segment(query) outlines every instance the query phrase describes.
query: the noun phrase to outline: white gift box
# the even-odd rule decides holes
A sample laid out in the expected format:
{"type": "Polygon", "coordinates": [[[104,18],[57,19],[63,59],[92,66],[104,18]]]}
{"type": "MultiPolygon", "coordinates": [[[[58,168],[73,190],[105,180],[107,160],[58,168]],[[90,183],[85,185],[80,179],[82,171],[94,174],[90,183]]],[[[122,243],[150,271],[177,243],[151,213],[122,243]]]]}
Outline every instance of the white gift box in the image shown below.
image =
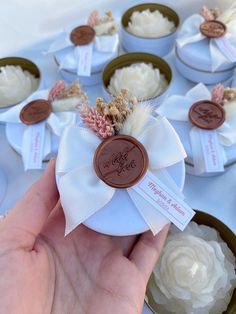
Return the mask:
{"type": "MultiPolygon", "coordinates": [[[[96,150],[101,141],[92,131],[84,126],[73,126],[65,129],[60,142],[56,169],[57,183],[63,208],[65,213],[66,223],[65,235],[82,223],[88,227],[99,232],[112,235],[121,236],[141,233],[151,228],[154,233],[158,233],[169,220],[157,210],[152,208],[142,197],[131,188],[115,189],[105,184],[102,180],[97,177],[93,165],[93,158],[96,150]],[[150,221],[150,217],[152,217],[150,226],[150,221]]],[[[183,160],[186,155],[182,145],[176,133],[167,120],[161,117],[151,118],[146,126],[137,138],[143,144],[147,151],[149,158],[149,170],[172,190],[182,198],[181,192],[184,182],[184,164],[183,160]],[[169,145],[163,145],[167,140],[169,145]]]]}
{"type": "MultiPolygon", "coordinates": [[[[179,136],[183,144],[187,154],[187,158],[185,160],[186,172],[192,175],[204,176],[212,176],[221,174],[223,172],[215,172],[207,173],[205,172],[201,174],[196,173],[194,166],[193,158],[194,160],[193,151],[190,139],[190,132],[193,128],[196,129],[190,121],[188,121],[188,111],[191,105],[197,101],[211,99],[211,94],[203,84],[199,84],[191,89],[185,96],[175,95],[170,97],[157,109],[157,113],[168,118],[171,124],[174,128],[179,136]]],[[[226,114],[226,119],[224,123],[218,128],[216,130],[220,145],[220,149],[225,171],[231,167],[236,161],[236,146],[235,137],[236,131],[235,122],[236,116],[234,113],[231,115],[226,114]]]]}
{"type": "Polygon", "coordinates": [[[209,47],[208,40],[203,40],[203,41],[189,45],[185,46],[182,48],[178,48],[178,45],[176,45],[175,50],[175,61],[176,67],[181,75],[187,79],[193,82],[198,83],[202,82],[206,84],[212,85],[217,83],[222,82],[230,78],[233,74],[235,64],[231,63],[226,64],[218,69],[214,71],[211,70],[210,58],[209,53],[209,47]]]}
{"type": "Polygon", "coordinates": [[[183,24],[179,32],[175,48],[175,56],[176,66],[181,75],[182,75],[187,79],[196,83],[215,84],[219,82],[222,82],[230,78],[233,74],[234,69],[236,65],[236,37],[235,32],[236,22],[235,18],[226,25],[227,29],[226,33],[223,37],[215,39],[208,38],[201,34],[200,29],[200,25],[206,20],[200,15],[196,14],[189,17],[183,24]],[[223,40],[223,47],[225,44],[235,48],[234,57],[227,57],[227,51],[223,53],[217,44],[223,40]]]}
{"type": "MultiPolygon", "coordinates": [[[[82,86],[89,86],[97,84],[101,82],[101,73],[105,65],[112,59],[118,55],[119,41],[118,33],[106,35],[96,35],[92,42],[86,45],[74,45],[70,38],[71,33],[77,25],[71,25],[63,31],[50,45],[46,53],[53,53],[55,61],[63,78],[70,83],[78,78],[82,86]],[[81,54],[84,48],[87,48],[86,57],[81,59],[81,54]],[[84,61],[86,64],[86,68],[90,70],[82,73],[81,73],[80,69],[85,67],[84,61]]],[[[82,22],[80,25],[86,24],[86,22],[82,22]]]]}
{"type": "MultiPolygon", "coordinates": [[[[23,149],[23,140],[24,136],[27,131],[28,126],[22,123],[19,116],[22,108],[27,104],[32,101],[38,99],[43,99],[47,100],[49,92],[48,88],[47,90],[41,90],[34,93],[24,101],[19,104],[0,114],[0,121],[6,123],[6,136],[9,143],[16,152],[20,154],[24,157],[26,153],[23,149]]],[[[58,148],[59,139],[65,127],[76,124],[77,118],[77,112],[52,112],[46,120],[45,122],[46,124],[44,141],[44,145],[42,155],[44,161],[49,160],[52,156],[56,156],[58,148]]]]}
{"type": "Polygon", "coordinates": [[[176,12],[170,8],[166,6],[159,4],[149,3],[137,5],[128,9],[123,15],[121,20],[120,37],[121,44],[122,48],[125,52],[142,52],[151,53],[160,56],[164,56],[168,54],[172,49],[176,38],[177,30],[179,23],[179,18],[176,12]],[[147,38],[135,35],[131,33],[126,29],[131,16],[133,12],[138,11],[143,11],[149,9],[151,12],[157,10],[159,11],[170,20],[174,22],[176,27],[175,31],[167,35],[156,38],[147,38]]]}
{"type": "Polygon", "coordinates": [[[93,51],[91,69],[91,76],[81,76],[77,75],[77,63],[76,58],[73,54],[74,47],[69,47],[55,53],[54,57],[55,61],[59,68],[60,73],[65,80],[70,83],[79,78],[80,84],[86,86],[90,86],[95,85],[101,83],[102,75],[102,71],[107,63],[118,55],[118,35],[112,35],[116,36],[117,42],[117,46],[113,52],[100,52],[96,50],[93,51]],[[68,53],[72,54],[71,64],[68,64],[67,68],[60,68],[60,66],[64,58],[68,53]]]}

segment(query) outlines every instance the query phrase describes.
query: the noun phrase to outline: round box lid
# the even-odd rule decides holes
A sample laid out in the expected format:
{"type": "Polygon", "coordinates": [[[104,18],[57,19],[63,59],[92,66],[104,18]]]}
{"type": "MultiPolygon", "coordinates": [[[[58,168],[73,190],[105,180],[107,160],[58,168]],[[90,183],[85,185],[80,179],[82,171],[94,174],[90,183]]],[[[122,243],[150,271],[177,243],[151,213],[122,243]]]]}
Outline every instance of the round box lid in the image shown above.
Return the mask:
{"type": "MultiPolygon", "coordinates": [[[[180,59],[184,61],[184,63],[185,63],[191,67],[196,68],[194,69],[204,71],[208,71],[212,72],[211,67],[211,59],[210,55],[209,42],[210,40],[207,38],[197,42],[189,44],[188,44],[180,48],[178,44],[177,45],[177,52],[180,59]]],[[[233,68],[236,64],[229,62],[228,62],[218,68],[217,71],[229,70],[229,69],[233,68]]]]}

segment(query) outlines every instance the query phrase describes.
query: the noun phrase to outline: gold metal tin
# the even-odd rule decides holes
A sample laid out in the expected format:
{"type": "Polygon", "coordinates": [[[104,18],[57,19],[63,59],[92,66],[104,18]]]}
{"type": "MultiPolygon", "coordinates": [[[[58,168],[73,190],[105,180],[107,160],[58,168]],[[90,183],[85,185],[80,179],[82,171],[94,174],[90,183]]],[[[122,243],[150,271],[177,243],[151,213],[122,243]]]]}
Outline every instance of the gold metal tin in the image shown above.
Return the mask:
{"type": "MultiPolygon", "coordinates": [[[[123,15],[121,19],[121,23],[124,29],[127,27],[130,20],[130,18],[133,12],[137,11],[141,12],[148,9],[152,12],[157,10],[161,13],[171,21],[173,21],[177,29],[180,23],[180,19],[178,15],[174,10],[167,6],[161,4],[155,3],[144,3],[142,4],[136,5],[128,9],[123,15]]],[[[141,37],[141,36],[134,35],[134,36],[141,37]]]]}
{"type": "MultiPolygon", "coordinates": [[[[227,244],[235,256],[236,256],[236,236],[233,231],[228,228],[224,223],[215,217],[207,213],[197,210],[196,209],[196,214],[193,218],[193,221],[199,224],[202,224],[213,228],[217,230],[219,233],[221,237],[227,244]]],[[[230,302],[227,309],[223,314],[235,314],[236,312],[236,289],[235,289],[230,302]]],[[[155,303],[152,297],[148,291],[147,290],[147,295],[148,301],[147,303],[148,307],[156,314],[161,314],[159,313],[158,313],[158,309],[154,309],[155,307],[155,303]]]]}
{"type": "MultiPolygon", "coordinates": [[[[35,77],[39,79],[38,86],[36,90],[38,89],[41,83],[41,73],[37,65],[30,60],[25,58],[19,57],[8,57],[4,58],[1,58],[0,61],[0,67],[3,67],[7,65],[18,66],[20,66],[22,69],[27,71],[34,75],[35,77]]],[[[10,107],[8,106],[1,106],[1,108],[10,107]]],[[[13,104],[10,106],[12,106],[17,104],[13,104]]],[[[28,98],[30,95],[27,96],[27,97],[28,98]]],[[[33,92],[35,92],[34,90],[33,92]]]]}
{"type": "MultiPolygon", "coordinates": [[[[165,91],[161,94],[151,99],[144,99],[147,100],[151,100],[155,98],[157,98],[164,94],[169,88],[172,81],[172,72],[171,68],[167,62],[163,59],[159,57],[152,54],[144,53],[127,53],[116,58],[109,62],[105,67],[103,71],[102,78],[103,87],[109,95],[108,89],[107,88],[110,82],[111,77],[114,75],[115,70],[128,66],[132,65],[131,64],[143,62],[146,63],[150,63],[152,64],[154,68],[158,68],[162,74],[164,74],[169,84],[167,90],[165,91]]],[[[113,96],[114,98],[114,95],[110,95],[113,96]]]]}

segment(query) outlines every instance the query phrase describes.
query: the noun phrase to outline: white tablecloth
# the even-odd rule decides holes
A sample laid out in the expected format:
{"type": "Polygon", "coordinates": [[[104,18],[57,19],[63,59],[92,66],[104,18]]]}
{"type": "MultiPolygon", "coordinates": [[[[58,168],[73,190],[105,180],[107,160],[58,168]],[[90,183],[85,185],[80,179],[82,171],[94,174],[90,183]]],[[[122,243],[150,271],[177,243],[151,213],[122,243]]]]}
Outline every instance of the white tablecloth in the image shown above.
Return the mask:
{"type": "MultiPolygon", "coordinates": [[[[79,19],[86,15],[93,8],[91,2],[79,0],[9,0],[1,3],[0,18],[0,40],[1,44],[0,57],[16,55],[22,56],[30,58],[38,64],[42,70],[45,87],[51,86],[59,76],[55,64],[50,56],[43,56],[41,52],[46,49],[50,41],[44,41],[61,30],[65,26],[72,21],[79,19]]],[[[236,164],[230,170],[219,176],[210,178],[201,178],[187,175],[184,191],[187,201],[193,208],[197,208],[212,214],[223,221],[236,233],[236,217],[235,213],[236,205],[236,164]]],[[[8,183],[7,190],[4,201],[0,205],[0,214],[3,213],[13,206],[31,184],[41,175],[42,171],[30,171],[24,174],[21,158],[9,145],[6,139],[3,125],[0,125],[0,167],[5,173],[8,183]]],[[[202,1],[179,0],[174,3],[171,1],[160,1],[175,7],[183,19],[190,14],[197,11],[203,3],[202,1]]],[[[96,8],[103,9],[115,9],[115,14],[120,15],[124,8],[133,5],[135,1],[116,0],[112,1],[100,0],[96,0],[96,8]]],[[[179,78],[177,83],[173,86],[172,93],[184,93],[193,85],[182,78],[179,78]]],[[[92,103],[97,96],[101,96],[101,89],[99,85],[95,87],[85,89],[89,95],[92,103]]],[[[232,1],[222,1],[205,1],[204,3],[212,2],[214,7],[220,2],[224,6],[232,1]]],[[[175,79],[178,75],[173,65],[175,79]]],[[[167,60],[173,64],[172,56],[167,60]]],[[[149,312],[146,308],[143,313],[149,312]]]]}

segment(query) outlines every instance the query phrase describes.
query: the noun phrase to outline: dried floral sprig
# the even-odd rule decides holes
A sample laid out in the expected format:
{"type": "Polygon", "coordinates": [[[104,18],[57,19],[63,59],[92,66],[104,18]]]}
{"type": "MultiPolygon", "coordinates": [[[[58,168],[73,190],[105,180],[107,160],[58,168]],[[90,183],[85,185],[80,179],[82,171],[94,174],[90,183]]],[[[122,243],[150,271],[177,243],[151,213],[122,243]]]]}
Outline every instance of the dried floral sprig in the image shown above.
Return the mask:
{"type": "Polygon", "coordinates": [[[230,101],[236,100],[236,88],[230,88],[228,87],[224,89],[223,103],[225,104],[230,101]]]}
{"type": "Polygon", "coordinates": [[[114,129],[110,121],[111,120],[106,119],[104,115],[95,108],[89,106],[88,104],[84,103],[79,108],[80,115],[83,121],[87,126],[90,129],[101,139],[105,139],[109,137],[114,135],[115,133],[114,129]]]}
{"type": "Polygon", "coordinates": [[[99,18],[96,24],[96,25],[103,24],[109,22],[113,22],[114,20],[114,18],[111,11],[106,11],[104,16],[99,18]]]}
{"type": "Polygon", "coordinates": [[[210,10],[213,15],[214,19],[216,19],[220,16],[221,12],[221,10],[220,9],[216,7],[217,8],[214,8],[210,9],[210,10]]]}
{"type": "Polygon", "coordinates": [[[115,99],[110,102],[105,102],[103,98],[97,98],[96,103],[96,107],[97,111],[104,115],[106,119],[110,120],[115,130],[115,133],[118,134],[123,125],[124,122],[129,115],[131,113],[132,113],[137,103],[136,98],[133,98],[130,100],[129,94],[127,90],[122,89],[119,94],[115,97],[115,99]]]}
{"type": "Polygon", "coordinates": [[[206,21],[212,20],[216,19],[215,18],[211,10],[209,9],[204,5],[205,6],[202,6],[200,14],[203,16],[206,21]]]}
{"type": "Polygon", "coordinates": [[[81,103],[83,103],[88,101],[88,97],[87,96],[81,89],[80,84],[76,81],[75,80],[72,84],[61,91],[57,98],[58,99],[74,98],[79,97],[81,99],[81,103]]]}
{"type": "Polygon", "coordinates": [[[83,103],[87,103],[88,99],[87,95],[82,91],[78,82],[77,81],[73,82],[71,86],[67,86],[67,84],[63,81],[58,81],[49,92],[48,99],[51,102],[52,106],[54,112],[69,111],[73,111],[75,110],[77,106],[81,105],[83,103]]]}
{"type": "Polygon", "coordinates": [[[211,100],[216,103],[221,104],[223,100],[224,94],[225,89],[223,85],[219,83],[220,84],[215,85],[212,90],[211,94],[212,98],[211,100]]]}
{"type": "Polygon", "coordinates": [[[54,86],[53,86],[49,92],[48,99],[49,101],[53,101],[58,98],[61,92],[65,89],[67,85],[66,84],[63,80],[60,80],[56,82],[54,86]]]}
{"type": "Polygon", "coordinates": [[[131,135],[129,136],[137,137],[139,136],[147,123],[150,116],[152,112],[152,108],[150,104],[146,102],[141,102],[134,108],[133,112],[129,114],[129,115],[125,121],[120,131],[120,134],[131,135]]]}
{"type": "Polygon", "coordinates": [[[111,11],[109,11],[105,12],[105,15],[101,17],[95,13],[97,11],[93,11],[95,12],[90,14],[89,22],[93,24],[93,27],[97,35],[103,35],[107,34],[111,35],[117,33],[118,31],[117,23],[116,22],[113,16],[111,11]]]}

